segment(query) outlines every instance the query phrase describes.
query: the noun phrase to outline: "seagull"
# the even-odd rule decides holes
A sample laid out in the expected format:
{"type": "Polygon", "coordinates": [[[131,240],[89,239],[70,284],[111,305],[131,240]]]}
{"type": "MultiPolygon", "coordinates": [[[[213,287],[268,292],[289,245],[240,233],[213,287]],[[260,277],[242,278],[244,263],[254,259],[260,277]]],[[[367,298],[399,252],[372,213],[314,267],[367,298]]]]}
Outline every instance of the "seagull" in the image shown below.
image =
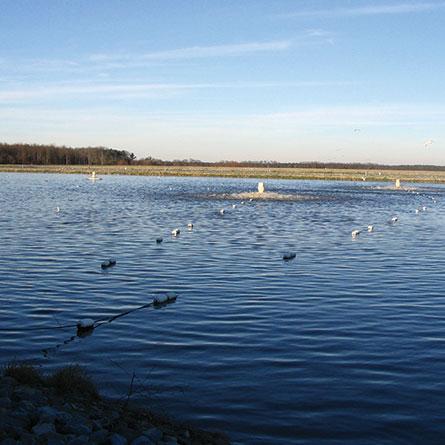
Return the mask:
{"type": "Polygon", "coordinates": [[[430,145],[434,142],[433,140],[429,140],[425,143],[425,147],[429,146],[430,145]]]}
{"type": "Polygon", "coordinates": [[[393,217],[392,220],[392,222],[397,222],[398,220],[398,218],[397,217],[393,217]]]}
{"type": "Polygon", "coordinates": [[[179,235],[180,233],[180,229],[175,229],[172,231],[172,235],[175,236],[179,235]]]}
{"type": "Polygon", "coordinates": [[[193,225],[194,224],[190,223],[189,222],[188,227],[189,230],[193,229],[193,225]]]}
{"type": "Polygon", "coordinates": [[[352,237],[354,237],[354,238],[358,236],[360,232],[360,230],[354,230],[352,233],[352,237]]]}
{"type": "Polygon", "coordinates": [[[374,226],[370,225],[368,227],[368,232],[372,232],[373,231],[373,227],[374,226]]]}

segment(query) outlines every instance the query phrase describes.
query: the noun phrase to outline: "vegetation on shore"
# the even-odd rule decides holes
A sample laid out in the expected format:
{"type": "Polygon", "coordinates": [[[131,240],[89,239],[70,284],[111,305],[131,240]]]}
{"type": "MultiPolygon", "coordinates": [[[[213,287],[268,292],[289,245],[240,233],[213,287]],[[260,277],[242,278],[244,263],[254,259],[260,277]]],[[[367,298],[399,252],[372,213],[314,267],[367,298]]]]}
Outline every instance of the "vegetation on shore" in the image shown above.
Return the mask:
{"type": "Polygon", "coordinates": [[[231,161],[205,162],[193,159],[166,161],[149,157],[138,160],[133,153],[123,150],[116,150],[103,147],[90,147],[80,148],[58,147],[51,145],[10,144],[0,143],[0,172],[74,173],[81,174],[90,174],[94,170],[98,175],[113,174],[162,176],[234,177],[270,179],[308,179],[394,182],[397,178],[404,182],[424,182],[445,183],[445,166],[423,165],[399,165],[393,166],[365,163],[323,163],[319,162],[281,163],[273,161],[251,161],[239,162],[231,161]]]}

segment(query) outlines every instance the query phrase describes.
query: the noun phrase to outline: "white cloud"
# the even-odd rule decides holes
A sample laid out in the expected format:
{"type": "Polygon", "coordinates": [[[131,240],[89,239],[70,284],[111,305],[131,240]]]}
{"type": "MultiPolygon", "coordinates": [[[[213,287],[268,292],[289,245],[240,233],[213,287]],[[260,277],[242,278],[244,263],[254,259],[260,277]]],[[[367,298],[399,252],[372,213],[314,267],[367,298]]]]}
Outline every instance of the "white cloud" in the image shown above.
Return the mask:
{"type": "Polygon", "coordinates": [[[360,7],[331,9],[310,10],[295,12],[296,13],[281,14],[280,17],[290,18],[295,17],[324,16],[330,16],[334,17],[349,16],[379,15],[388,14],[401,14],[431,11],[437,9],[445,7],[445,2],[432,3],[432,2],[403,3],[388,5],[373,5],[360,7]]]}

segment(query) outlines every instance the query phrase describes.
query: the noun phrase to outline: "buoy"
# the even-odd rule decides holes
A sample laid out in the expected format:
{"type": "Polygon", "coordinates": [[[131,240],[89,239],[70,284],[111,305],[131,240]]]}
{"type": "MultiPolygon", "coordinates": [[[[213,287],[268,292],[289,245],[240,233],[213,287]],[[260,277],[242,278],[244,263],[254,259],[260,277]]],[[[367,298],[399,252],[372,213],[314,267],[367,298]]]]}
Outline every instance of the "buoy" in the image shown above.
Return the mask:
{"type": "Polygon", "coordinates": [[[295,258],[296,256],[296,254],[294,253],[288,252],[290,253],[284,253],[283,256],[283,260],[290,260],[295,258]]]}
{"type": "Polygon", "coordinates": [[[179,235],[180,233],[180,229],[175,229],[172,231],[172,235],[175,236],[179,235]]]}
{"type": "Polygon", "coordinates": [[[193,225],[194,224],[190,223],[189,222],[188,227],[189,230],[193,229],[193,225]]]}
{"type": "Polygon", "coordinates": [[[89,318],[84,318],[86,319],[81,319],[76,325],[79,330],[84,329],[90,329],[94,327],[94,320],[93,320],[89,318]]]}
{"type": "Polygon", "coordinates": [[[175,301],[179,295],[178,293],[172,292],[167,292],[162,294],[156,295],[153,298],[153,303],[154,305],[158,305],[166,303],[170,301],[171,302],[175,301]]]}
{"type": "Polygon", "coordinates": [[[398,220],[398,218],[397,217],[393,217],[392,220],[392,222],[397,222],[398,220]]]}
{"type": "Polygon", "coordinates": [[[373,231],[373,227],[374,226],[370,225],[368,227],[368,232],[372,232],[373,231]]]}
{"type": "Polygon", "coordinates": [[[156,243],[162,243],[163,239],[164,238],[157,238],[156,241],[156,243]]]}
{"type": "Polygon", "coordinates": [[[258,193],[264,193],[265,189],[264,184],[263,182],[259,182],[258,185],[258,193]]]}
{"type": "Polygon", "coordinates": [[[360,231],[361,230],[354,230],[351,235],[353,236],[351,237],[355,237],[359,235],[360,231]]]}

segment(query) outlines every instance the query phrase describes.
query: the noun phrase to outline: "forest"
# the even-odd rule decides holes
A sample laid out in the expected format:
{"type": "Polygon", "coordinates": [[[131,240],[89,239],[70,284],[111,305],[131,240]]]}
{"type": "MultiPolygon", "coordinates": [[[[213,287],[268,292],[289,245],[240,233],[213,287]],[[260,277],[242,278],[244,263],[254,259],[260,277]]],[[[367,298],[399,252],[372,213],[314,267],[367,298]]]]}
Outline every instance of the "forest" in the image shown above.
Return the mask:
{"type": "Polygon", "coordinates": [[[341,169],[359,169],[374,170],[383,169],[429,171],[445,171],[445,166],[431,165],[388,165],[373,163],[359,163],[329,162],[325,163],[316,161],[306,162],[249,161],[227,161],[207,162],[194,159],[187,159],[170,161],[148,157],[137,159],[134,153],[124,150],[119,150],[103,147],[86,147],[74,148],[63,146],[32,144],[14,144],[0,143],[0,164],[43,165],[125,165],[170,166],[193,166],[259,168],[270,168],[341,169]]]}
{"type": "Polygon", "coordinates": [[[44,165],[130,165],[135,158],[134,154],[128,152],[124,150],[117,150],[104,147],[92,147],[72,148],[63,146],[59,147],[52,145],[24,144],[12,144],[0,143],[0,164],[44,165]]]}

